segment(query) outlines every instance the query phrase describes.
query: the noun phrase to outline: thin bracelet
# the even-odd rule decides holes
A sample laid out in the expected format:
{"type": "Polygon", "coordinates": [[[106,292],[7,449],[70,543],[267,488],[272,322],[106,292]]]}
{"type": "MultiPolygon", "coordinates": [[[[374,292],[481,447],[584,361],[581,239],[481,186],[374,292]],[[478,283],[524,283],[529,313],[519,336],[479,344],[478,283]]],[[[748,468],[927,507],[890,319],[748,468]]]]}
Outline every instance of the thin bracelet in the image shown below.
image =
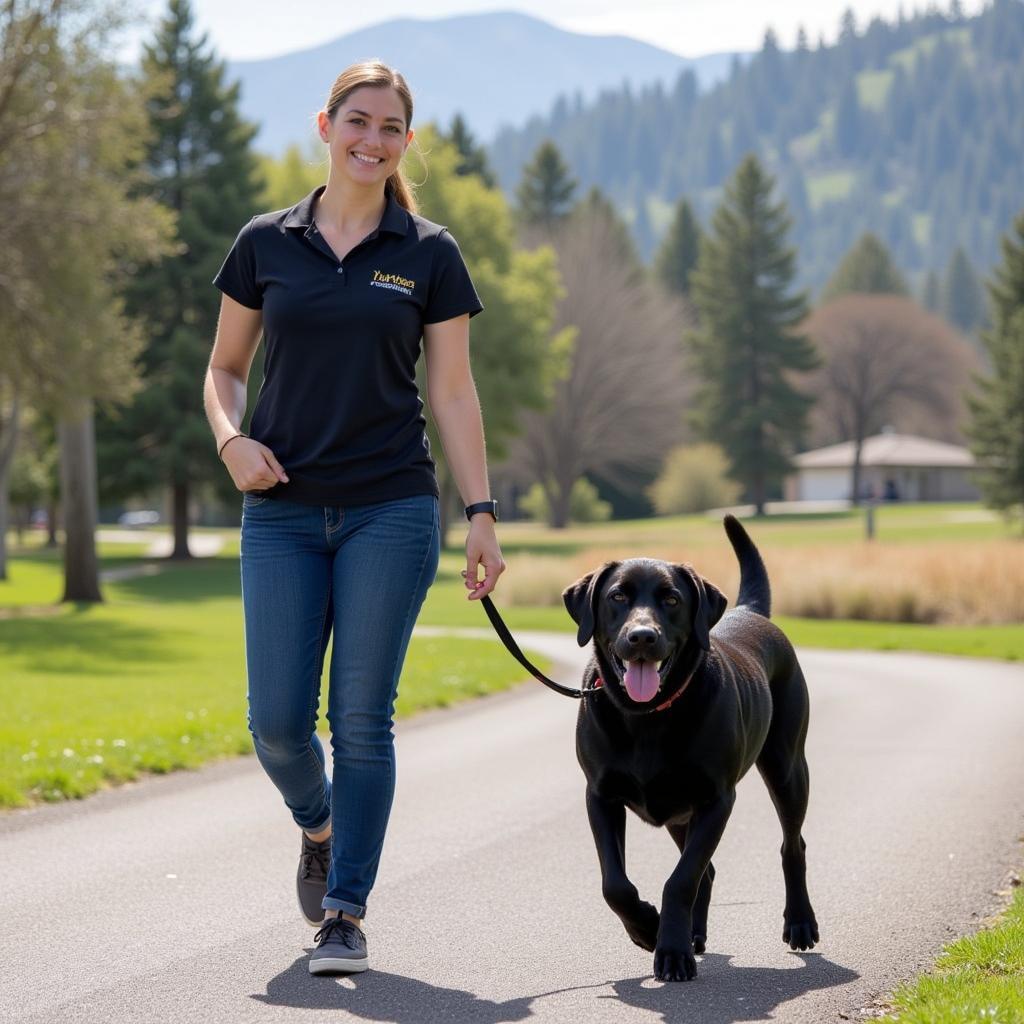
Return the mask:
{"type": "Polygon", "coordinates": [[[218,458],[220,458],[224,449],[228,443],[238,437],[248,437],[244,432],[238,432],[227,439],[221,444],[218,450],[218,458]]]}

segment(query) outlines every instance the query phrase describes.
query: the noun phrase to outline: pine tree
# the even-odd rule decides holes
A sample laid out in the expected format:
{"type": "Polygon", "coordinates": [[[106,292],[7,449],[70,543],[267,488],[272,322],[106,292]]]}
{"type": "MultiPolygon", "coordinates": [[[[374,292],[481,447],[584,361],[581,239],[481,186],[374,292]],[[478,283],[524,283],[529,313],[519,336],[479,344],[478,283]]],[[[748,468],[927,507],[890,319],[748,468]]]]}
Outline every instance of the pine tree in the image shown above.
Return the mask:
{"type": "Polygon", "coordinates": [[[495,188],[496,180],[488,164],[485,148],[476,144],[467,124],[461,114],[456,113],[452,120],[448,135],[442,137],[454,145],[460,156],[460,161],[455,172],[461,176],[476,174],[488,188],[495,188]]]}
{"type": "Polygon", "coordinates": [[[795,273],[795,252],[784,245],[790,222],[783,203],[772,205],[771,195],[774,183],[754,156],[746,158],[724,190],[726,195],[713,216],[711,233],[704,237],[696,270],[691,280],[691,294],[700,315],[700,328],[688,336],[688,345],[701,382],[695,397],[692,423],[702,437],[720,445],[729,457],[731,476],[743,485],[761,515],[770,490],[777,489],[790,466],[790,456],[800,441],[812,399],[794,388],[789,379],[790,372],[812,370],[817,361],[812,344],[794,330],[807,311],[804,294],[787,294],[795,273]]]}
{"type": "Polygon", "coordinates": [[[701,228],[687,199],[683,198],[677,203],[672,223],[656,256],[654,269],[656,276],[670,292],[683,296],[689,296],[691,275],[697,264],[702,236],[701,228]]]}
{"type": "Polygon", "coordinates": [[[137,274],[128,296],[129,307],[144,319],[147,342],[142,361],[144,386],[131,408],[109,430],[104,462],[121,461],[124,486],[168,484],[173,494],[174,557],[189,557],[187,538],[189,499],[195,485],[208,480],[224,489],[230,483],[216,457],[199,394],[216,326],[220,295],[210,284],[239,230],[258,209],[260,189],[255,157],[249,147],[257,129],[241,120],[238,111],[239,86],[225,84],[225,67],[207,46],[205,37],[195,38],[190,0],[172,0],[153,42],[145,46],[142,65],[151,129],[144,163],[150,182],[148,193],[176,212],[178,253],[137,274]]]}
{"type": "Polygon", "coordinates": [[[948,265],[942,288],[942,314],[952,323],[965,332],[973,332],[982,322],[984,315],[984,299],[982,290],[970,261],[962,247],[957,246],[948,265]]]}
{"type": "Polygon", "coordinates": [[[827,301],[847,293],[884,293],[902,295],[908,295],[906,283],[901,273],[895,265],[887,248],[874,234],[866,231],[848,252],[823,291],[822,301],[827,301]]]}
{"type": "Polygon", "coordinates": [[[989,353],[992,375],[978,380],[979,394],[968,398],[971,420],[969,427],[970,444],[980,469],[979,483],[988,505],[1024,522],[1024,216],[1024,212],[1017,217],[1010,233],[1002,239],[1003,260],[988,287],[994,325],[982,334],[982,342],[989,353]]]}
{"type": "Polygon", "coordinates": [[[600,222],[606,226],[606,244],[618,263],[623,266],[634,280],[643,276],[643,266],[633,237],[628,226],[609,199],[596,187],[592,187],[584,197],[572,209],[571,216],[576,219],[593,219],[600,222]]]}
{"type": "Polygon", "coordinates": [[[845,158],[853,157],[859,152],[861,133],[861,114],[855,79],[849,78],[839,98],[835,120],[835,143],[838,154],[845,158]]]}
{"type": "Polygon", "coordinates": [[[555,144],[546,139],[537,149],[531,162],[523,169],[521,181],[517,190],[518,211],[521,221],[528,225],[539,225],[550,229],[568,212],[577,182],[570,177],[569,170],[555,144]]]}

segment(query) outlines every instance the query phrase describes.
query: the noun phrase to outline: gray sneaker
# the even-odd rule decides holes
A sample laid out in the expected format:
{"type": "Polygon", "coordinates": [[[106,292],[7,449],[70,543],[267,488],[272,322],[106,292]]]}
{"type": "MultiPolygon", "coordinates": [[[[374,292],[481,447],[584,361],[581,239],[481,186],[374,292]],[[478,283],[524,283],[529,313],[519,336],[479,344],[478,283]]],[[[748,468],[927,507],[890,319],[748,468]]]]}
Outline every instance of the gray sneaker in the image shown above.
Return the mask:
{"type": "Polygon", "coordinates": [[[313,927],[318,927],[324,923],[324,911],[322,903],[327,891],[327,880],[331,857],[331,838],[321,842],[312,841],[303,830],[301,852],[297,875],[297,893],[300,910],[307,923],[313,927]]]}
{"type": "Polygon", "coordinates": [[[360,927],[340,917],[327,919],[313,938],[319,944],[311,955],[309,963],[309,972],[314,975],[334,972],[353,973],[367,971],[368,965],[366,938],[360,927]]]}

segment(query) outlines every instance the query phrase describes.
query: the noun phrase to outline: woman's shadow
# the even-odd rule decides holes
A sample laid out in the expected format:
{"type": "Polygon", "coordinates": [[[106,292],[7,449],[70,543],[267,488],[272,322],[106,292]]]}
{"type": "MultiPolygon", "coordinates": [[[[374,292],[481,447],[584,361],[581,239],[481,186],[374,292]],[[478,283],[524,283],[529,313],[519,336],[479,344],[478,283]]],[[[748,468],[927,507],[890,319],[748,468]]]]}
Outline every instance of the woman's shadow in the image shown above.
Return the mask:
{"type": "Polygon", "coordinates": [[[616,999],[624,1004],[660,1014],[664,1024],[698,1020],[703,1024],[733,1024],[768,1017],[777,1006],[810,991],[846,984],[860,975],[817,954],[799,953],[803,966],[788,968],[733,967],[727,954],[705,954],[701,959],[696,982],[660,985],[649,976],[604,981],[527,995],[499,1003],[467,991],[435,985],[409,977],[378,971],[338,978],[310,977],[307,957],[300,958],[268,983],[266,993],[252,994],[253,999],[269,1005],[342,1011],[370,1021],[415,1024],[442,1020],[456,1024],[499,1024],[525,1020],[533,1015],[533,1001],[567,992],[611,988],[615,994],[597,994],[599,999],[616,999]]]}

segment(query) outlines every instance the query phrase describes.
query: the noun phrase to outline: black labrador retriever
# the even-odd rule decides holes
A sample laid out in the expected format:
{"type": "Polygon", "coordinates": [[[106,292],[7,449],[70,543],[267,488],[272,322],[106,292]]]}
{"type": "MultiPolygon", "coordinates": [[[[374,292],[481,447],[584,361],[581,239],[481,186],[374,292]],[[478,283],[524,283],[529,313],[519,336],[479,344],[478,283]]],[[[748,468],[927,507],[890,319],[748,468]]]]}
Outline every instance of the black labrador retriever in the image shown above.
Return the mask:
{"type": "Polygon", "coordinates": [[[793,949],[808,950],[819,936],[805,881],[805,844],[800,832],[807,808],[809,777],[804,752],[809,703],[806,684],[791,643],[770,620],[770,588],[763,560],[737,519],[727,515],[724,527],[742,568],[737,607],[723,617],[728,600],[689,566],[642,558],[607,563],[564,590],[563,599],[578,628],[580,647],[593,640],[593,656],[584,675],[584,688],[600,688],[581,702],[577,725],[577,755],[587,779],[587,808],[601,866],[603,895],[635,944],[654,952],[654,975],[661,981],[690,980],[696,975],[695,953],[704,952],[714,870],[711,861],[733,807],[737,783],[755,762],[767,786],[783,828],[782,862],[786,892],[783,938],[793,949]],[[661,912],[640,898],[624,867],[625,807],[653,826],[665,826],[680,851],[680,859],[664,886],[661,912]]]}

